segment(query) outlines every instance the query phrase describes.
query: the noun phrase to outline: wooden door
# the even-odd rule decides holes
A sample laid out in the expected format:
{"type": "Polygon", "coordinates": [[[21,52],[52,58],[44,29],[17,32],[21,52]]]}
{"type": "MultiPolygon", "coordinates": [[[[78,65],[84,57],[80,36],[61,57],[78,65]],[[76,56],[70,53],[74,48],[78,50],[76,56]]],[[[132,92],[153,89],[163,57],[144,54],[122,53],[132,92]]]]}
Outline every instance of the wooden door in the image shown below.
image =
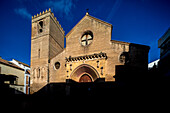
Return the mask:
{"type": "Polygon", "coordinates": [[[80,77],[79,82],[92,82],[92,80],[89,75],[85,74],[80,77]]]}

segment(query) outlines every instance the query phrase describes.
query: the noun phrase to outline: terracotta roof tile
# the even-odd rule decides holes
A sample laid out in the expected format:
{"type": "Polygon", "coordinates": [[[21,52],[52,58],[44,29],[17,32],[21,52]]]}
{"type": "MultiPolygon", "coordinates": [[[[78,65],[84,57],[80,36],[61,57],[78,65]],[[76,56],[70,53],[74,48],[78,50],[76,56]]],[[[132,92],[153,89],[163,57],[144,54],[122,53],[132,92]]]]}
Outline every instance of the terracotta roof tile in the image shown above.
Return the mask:
{"type": "Polygon", "coordinates": [[[25,70],[23,69],[11,62],[3,59],[1,57],[0,60],[0,64],[2,64],[12,67],[22,70],[25,70]]]}
{"type": "Polygon", "coordinates": [[[27,67],[31,67],[29,65],[19,61],[15,59],[14,60],[23,65],[27,67]]]}

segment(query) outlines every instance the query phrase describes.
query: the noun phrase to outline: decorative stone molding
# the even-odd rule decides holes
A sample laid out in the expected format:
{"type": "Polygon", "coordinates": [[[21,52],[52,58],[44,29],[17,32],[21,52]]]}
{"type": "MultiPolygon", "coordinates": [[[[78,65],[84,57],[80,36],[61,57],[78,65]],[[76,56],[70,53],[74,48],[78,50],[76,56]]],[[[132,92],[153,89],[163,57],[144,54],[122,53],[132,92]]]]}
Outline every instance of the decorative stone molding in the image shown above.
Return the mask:
{"type": "Polygon", "coordinates": [[[107,57],[106,53],[103,53],[101,52],[97,54],[87,55],[83,56],[73,57],[70,56],[65,58],[66,62],[71,62],[85,60],[94,59],[103,58],[107,59],[107,57]]]}

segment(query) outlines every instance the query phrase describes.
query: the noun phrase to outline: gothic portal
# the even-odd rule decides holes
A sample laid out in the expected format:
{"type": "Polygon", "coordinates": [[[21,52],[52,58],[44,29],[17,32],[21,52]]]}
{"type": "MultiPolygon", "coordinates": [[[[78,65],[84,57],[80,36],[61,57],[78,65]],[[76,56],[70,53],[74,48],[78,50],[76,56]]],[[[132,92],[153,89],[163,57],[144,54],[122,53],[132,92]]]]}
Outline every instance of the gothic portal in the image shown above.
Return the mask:
{"type": "Polygon", "coordinates": [[[31,93],[36,92],[49,83],[65,83],[68,79],[77,82],[95,82],[100,79],[104,80],[103,82],[111,81],[113,82],[115,81],[116,67],[118,65],[123,65],[127,64],[131,66],[146,70],[147,68],[149,47],[147,46],[125,42],[120,41],[112,40],[112,30],[113,26],[111,24],[99,19],[92,16],[87,13],[85,15],[66,35],[63,29],[50,9],[49,10],[36,15],[32,19],[31,47],[31,93]],[[64,38],[66,38],[66,46],[64,49],[64,38]]]}

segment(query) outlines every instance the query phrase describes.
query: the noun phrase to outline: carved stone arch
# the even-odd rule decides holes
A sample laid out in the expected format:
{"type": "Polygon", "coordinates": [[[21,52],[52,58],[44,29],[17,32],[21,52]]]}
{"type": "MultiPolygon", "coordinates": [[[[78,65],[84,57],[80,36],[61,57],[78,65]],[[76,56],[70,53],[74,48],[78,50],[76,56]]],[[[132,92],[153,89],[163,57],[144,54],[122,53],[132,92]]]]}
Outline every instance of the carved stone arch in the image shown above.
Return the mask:
{"type": "Polygon", "coordinates": [[[47,72],[47,67],[45,66],[41,68],[41,77],[42,79],[46,76],[47,72]]]}
{"type": "Polygon", "coordinates": [[[87,64],[83,64],[81,65],[80,65],[74,69],[70,76],[71,79],[77,82],[80,82],[80,78],[85,75],[88,75],[91,80],[91,82],[94,82],[98,77],[99,79],[99,75],[97,71],[93,66],[87,64]]]}
{"type": "Polygon", "coordinates": [[[33,69],[33,79],[37,79],[38,73],[38,67],[37,67],[33,69]]]}
{"type": "Polygon", "coordinates": [[[79,82],[94,82],[93,77],[88,73],[85,72],[81,74],[79,80],[79,82]]]}
{"type": "Polygon", "coordinates": [[[34,80],[35,77],[36,79],[36,68],[34,68],[31,73],[34,80]]]}

